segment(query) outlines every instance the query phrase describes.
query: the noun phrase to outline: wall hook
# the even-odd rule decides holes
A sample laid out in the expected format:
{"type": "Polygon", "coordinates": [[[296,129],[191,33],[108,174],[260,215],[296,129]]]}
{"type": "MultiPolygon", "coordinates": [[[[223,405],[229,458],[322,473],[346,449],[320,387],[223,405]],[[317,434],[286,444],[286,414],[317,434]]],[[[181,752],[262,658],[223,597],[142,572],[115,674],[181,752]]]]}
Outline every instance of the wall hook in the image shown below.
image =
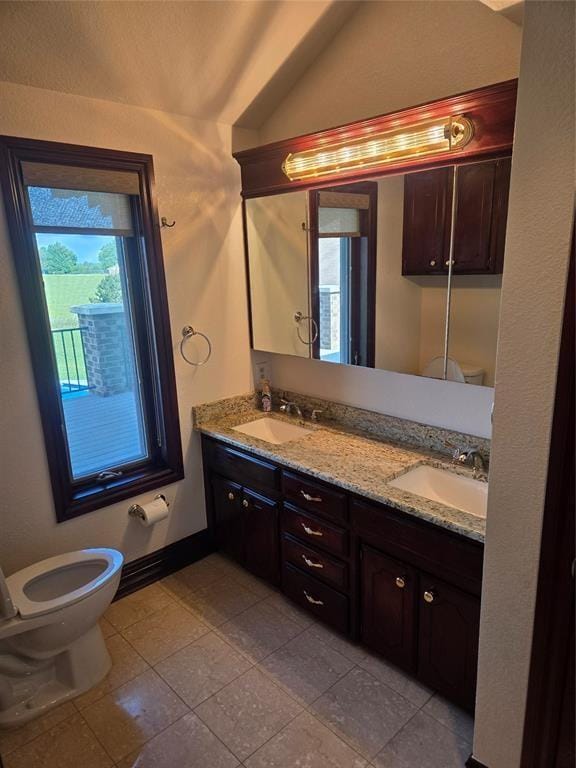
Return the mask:
{"type": "Polygon", "coordinates": [[[172,221],[172,223],[168,223],[168,221],[166,217],[161,217],[161,227],[171,228],[175,226],[176,221],[172,221]]]}

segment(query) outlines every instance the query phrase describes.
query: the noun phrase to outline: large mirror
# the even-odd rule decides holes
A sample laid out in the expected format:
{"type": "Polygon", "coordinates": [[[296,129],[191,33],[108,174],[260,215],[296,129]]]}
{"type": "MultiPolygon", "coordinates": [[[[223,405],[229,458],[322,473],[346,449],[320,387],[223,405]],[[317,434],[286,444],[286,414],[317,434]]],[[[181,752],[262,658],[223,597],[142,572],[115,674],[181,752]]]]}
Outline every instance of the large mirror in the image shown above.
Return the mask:
{"type": "Polygon", "coordinates": [[[493,387],[510,163],[509,157],[406,174],[381,177],[366,181],[246,200],[246,220],[253,348],[258,350],[308,357],[335,363],[364,366],[493,387]]]}

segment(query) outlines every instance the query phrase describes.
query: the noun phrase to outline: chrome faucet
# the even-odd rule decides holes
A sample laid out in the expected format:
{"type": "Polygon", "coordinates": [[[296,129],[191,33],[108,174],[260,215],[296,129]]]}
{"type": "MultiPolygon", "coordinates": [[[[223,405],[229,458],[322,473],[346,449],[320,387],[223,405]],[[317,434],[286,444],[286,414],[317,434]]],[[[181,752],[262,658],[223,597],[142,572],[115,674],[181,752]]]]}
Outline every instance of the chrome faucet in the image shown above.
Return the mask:
{"type": "Polygon", "coordinates": [[[453,463],[459,463],[465,465],[472,466],[474,470],[474,477],[485,477],[487,473],[487,466],[484,458],[478,449],[479,448],[456,448],[453,453],[453,463]]]}
{"type": "Polygon", "coordinates": [[[293,401],[289,401],[281,397],[282,404],[279,410],[289,415],[293,413],[301,420],[303,420],[303,415],[301,410],[299,406],[293,401]]]}

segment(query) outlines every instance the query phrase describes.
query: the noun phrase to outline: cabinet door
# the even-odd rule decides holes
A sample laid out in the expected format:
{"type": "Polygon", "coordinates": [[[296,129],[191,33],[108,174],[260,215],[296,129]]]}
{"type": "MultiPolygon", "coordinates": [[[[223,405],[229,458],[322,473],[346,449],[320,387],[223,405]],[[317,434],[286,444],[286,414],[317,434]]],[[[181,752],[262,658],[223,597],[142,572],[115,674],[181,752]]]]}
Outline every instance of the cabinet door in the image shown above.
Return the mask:
{"type": "Polygon", "coordinates": [[[277,583],[279,579],[279,541],[278,508],[276,503],[257,494],[244,489],[242,504],[245,563],[246,567],[256,575],[273,583],[277,583]]]}
{"type": "Polygon", "coordinates": [[[242,519],[242,491],[241,486],[216,475],[212,475],[216,542],[218,548],[231,557],[241,562],[244,561],[242,519]]]}
{"type": "Polygon", "coordinates": [[[446,272],[445,263],[449,249],[452,176],[452,168],[447,167],[435,170],[406,174],[404,184],[403,256],[402,261],[402,275],[420,275],[446,272]]]}
{"type": "Polygon", "coordinates": [[[361,624],[362,641],[395,663],[409,670],[413,669],[415,661],[416,624],[415,619],[416,575],[412,568],[364,545],[362,549],[361,624]]]}
{"type": "Polygon", "coordinates": [[[454,259],[453,270],[455,274],[495,273],[502,270],[502,266],[508,195],[510,159],[462,165],[458,168],[457,185],[457,209],[454,238],[454,259]]]}
{"type": "Polygon", "coordinates": [[[420,629],[419,634],[418,673],[423,682],[442,693],[452,700],[471,710],[474,706],[478,649],[480,602],[477,598],[467,594],[432,577],[421,576],[419,594],[420,629]]]}

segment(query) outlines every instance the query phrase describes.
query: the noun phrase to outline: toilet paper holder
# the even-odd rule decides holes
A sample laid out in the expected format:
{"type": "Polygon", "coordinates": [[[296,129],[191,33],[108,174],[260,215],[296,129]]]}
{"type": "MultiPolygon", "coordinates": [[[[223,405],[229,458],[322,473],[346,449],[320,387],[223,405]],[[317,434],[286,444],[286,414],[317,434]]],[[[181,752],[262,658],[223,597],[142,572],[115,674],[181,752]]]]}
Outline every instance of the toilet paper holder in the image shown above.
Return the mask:
{"type": "MultiPolygon", "coordinates": [[[[130,506],[128,511],[128,515],[141,520],[145,520],[145,514],[143,509],[140,505],[135,503],[130,506]]],[[[167,507],[169,507],[169,503],[164,494],[159,494],[155,495],[154,500],[162,499],[166,504],[167,507]]]]}

